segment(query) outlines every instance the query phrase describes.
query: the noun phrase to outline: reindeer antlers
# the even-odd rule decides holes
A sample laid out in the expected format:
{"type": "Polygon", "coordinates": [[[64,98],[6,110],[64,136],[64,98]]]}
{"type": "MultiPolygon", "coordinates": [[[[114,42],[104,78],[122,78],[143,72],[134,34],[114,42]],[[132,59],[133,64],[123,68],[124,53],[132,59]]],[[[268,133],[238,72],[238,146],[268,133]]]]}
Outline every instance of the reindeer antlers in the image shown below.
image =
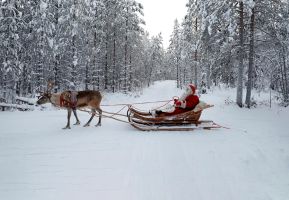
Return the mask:
{"type": "Polygon", "coordinates": [[[52,88],[53,90],[54,83],[52,81],[48,81],[47,88],[47,93],[51,93],[52,88]]]}

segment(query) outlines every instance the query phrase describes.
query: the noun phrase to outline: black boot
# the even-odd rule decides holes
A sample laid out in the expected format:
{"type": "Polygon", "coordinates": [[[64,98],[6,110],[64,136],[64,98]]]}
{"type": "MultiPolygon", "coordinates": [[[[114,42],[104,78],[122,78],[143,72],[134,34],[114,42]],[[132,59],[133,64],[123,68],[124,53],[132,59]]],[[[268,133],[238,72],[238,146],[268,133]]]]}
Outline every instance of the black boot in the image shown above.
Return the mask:
{"type": "Polygon", "coordinates": [[[156,110],[156,112],[154,112],[158,115],[162,114],[164,112],[160,110],[156,110]]]}

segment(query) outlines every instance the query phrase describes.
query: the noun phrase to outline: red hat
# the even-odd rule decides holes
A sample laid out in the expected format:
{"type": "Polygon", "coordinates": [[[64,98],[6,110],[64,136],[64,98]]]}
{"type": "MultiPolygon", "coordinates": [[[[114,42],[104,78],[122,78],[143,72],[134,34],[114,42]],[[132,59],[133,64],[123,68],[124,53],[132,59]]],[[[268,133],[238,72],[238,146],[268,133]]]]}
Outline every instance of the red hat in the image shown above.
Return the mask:
{"type": "Polygon", "coordinates": [[[196,90],[195,86],[193,84],[189,84],[188,87],[192,90],[192,94],[195,94],[195,90],[196,90]]]}

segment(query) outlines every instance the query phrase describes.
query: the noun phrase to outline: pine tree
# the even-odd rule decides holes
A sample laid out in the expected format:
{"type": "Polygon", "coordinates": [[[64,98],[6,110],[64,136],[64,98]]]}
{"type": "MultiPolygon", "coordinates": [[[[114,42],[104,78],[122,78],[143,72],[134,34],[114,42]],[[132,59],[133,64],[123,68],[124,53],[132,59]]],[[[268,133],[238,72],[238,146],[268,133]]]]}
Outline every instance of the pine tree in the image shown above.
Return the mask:
{"type": "MultiPolygon", "coordinates": [[[[252,81],[254,62],[254,52],[255,44],[254,46],[255,41],[254,37],[255,31],[255,8],[253,7],[251,11],[250,23],[250,27],[249,44],[249,57],[248,74],[247,88],[246,99],[245,103],[249,109],[251,105],[251,97],[252,85],[253,79],[252,81]]],[[[255,6],[254,4],[253,6],[255,6]]]]}
{"type": "Polygon", "coordinates": [[[169,64],[171,64],[171,68],[175,70],[173,71],[176,71],[176,74],[177,88],[181,88],[182,86],[182,82],[181,78],[182,74],[181,69],[181,33],[180,26],[177,19],[174,22],[174,26],[172,35],[170,40],[170,44],[168,48],[168,52],[169,58],[172,62],[169,64]],[[174,69],[175,68],[177,69],[174,69]]]}

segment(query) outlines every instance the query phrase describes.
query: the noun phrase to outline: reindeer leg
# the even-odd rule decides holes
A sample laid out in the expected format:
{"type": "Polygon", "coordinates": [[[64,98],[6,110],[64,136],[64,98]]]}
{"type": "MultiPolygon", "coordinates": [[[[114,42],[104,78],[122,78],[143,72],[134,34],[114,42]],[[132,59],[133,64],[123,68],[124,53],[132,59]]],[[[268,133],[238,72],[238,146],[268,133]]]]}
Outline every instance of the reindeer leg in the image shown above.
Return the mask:
{"type": "Polygon", "coordinates": [[[96,114],[95,109],[92,109],[92,115],[90,119],[88,121],[84,126],[84,127],[88,127],[90,124],[90,123],[95,115],[96,114]]]}
{"type": "Polygon", "coordinates": [[[97,110],[99,114],[99,119],[97,124],[95,125],[97,126],[101,126],[102,110],[99,108],[97,110]]]}
{"type": "Polygon", "coordinates": [[[77,114],[76,109],[74,109],[72,110],[75,117],[77,121],[76,122],[74,125],[80,125],[80,120],[78,118],[77,114]]]}
{"type": "Polygon", "coordinates": [[[67,109],[68,113],[67,118],[67,123],[66,127],[62,128],[65,129],[70,129],[70,121],[71,113],[72,109],[70,108],[67,109]]]}

